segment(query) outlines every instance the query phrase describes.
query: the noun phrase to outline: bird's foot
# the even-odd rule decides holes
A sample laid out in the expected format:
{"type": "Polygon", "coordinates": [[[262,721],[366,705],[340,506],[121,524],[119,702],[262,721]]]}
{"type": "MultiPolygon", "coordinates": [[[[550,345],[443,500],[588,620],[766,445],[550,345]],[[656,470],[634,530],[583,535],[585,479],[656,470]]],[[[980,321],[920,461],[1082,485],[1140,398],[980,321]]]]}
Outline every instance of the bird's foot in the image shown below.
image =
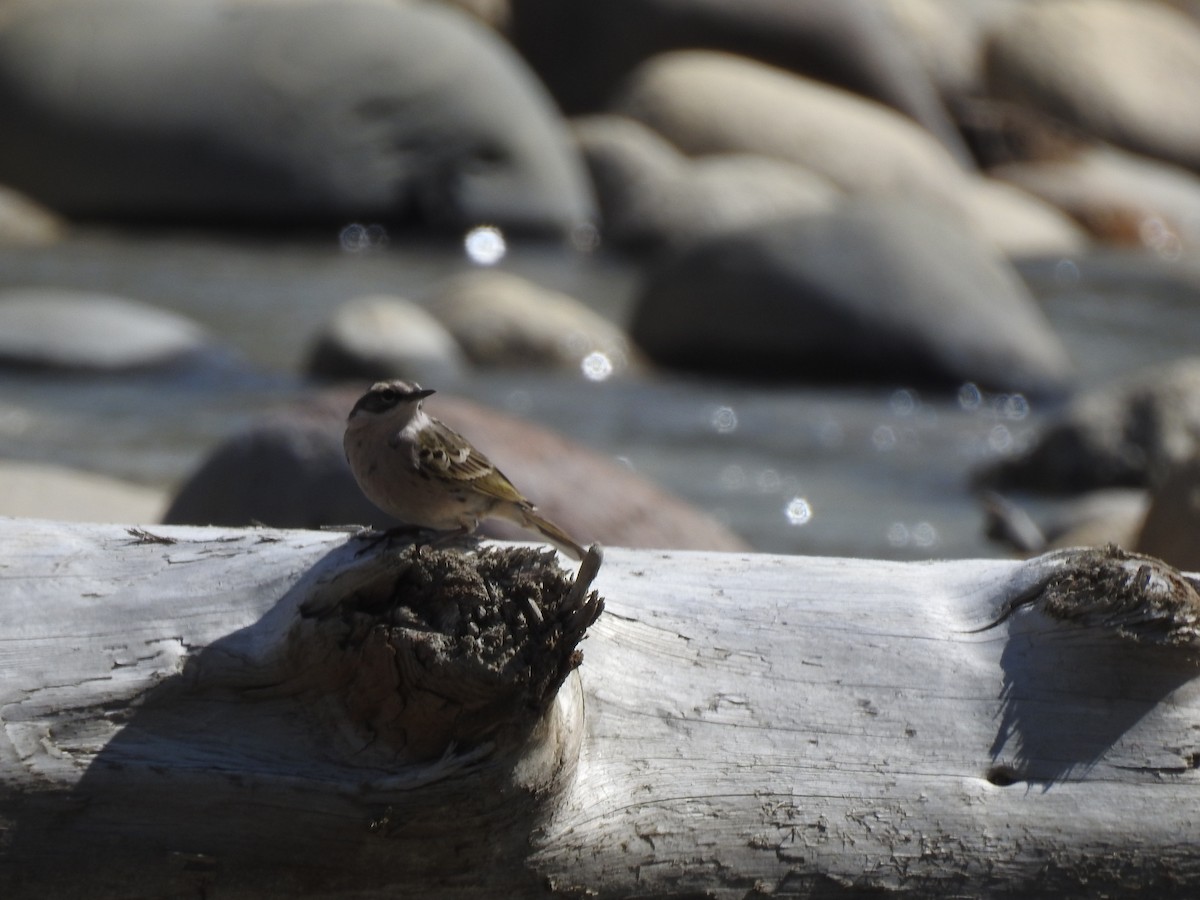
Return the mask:
{"type": "Polygon", "coordinates": [[[379,544],[391,541],[402,536],[415,545],[419,551],[421,544],[417,537],[428,530],[419,526],[400,524],[384,530],[364,529],[354,535],[354,539],[367,543],[356,552],[355,557],[361,556],[376,548],[379,544]]]}
{"type": "Polygon", "coordinates": [[[431,532],[431,536],[429,540],[422,545],[418,545],[418,552],[424,547],[435,548],[442,547],[468,535],[473,529],[467,526],[444,531],[431,532]]]}

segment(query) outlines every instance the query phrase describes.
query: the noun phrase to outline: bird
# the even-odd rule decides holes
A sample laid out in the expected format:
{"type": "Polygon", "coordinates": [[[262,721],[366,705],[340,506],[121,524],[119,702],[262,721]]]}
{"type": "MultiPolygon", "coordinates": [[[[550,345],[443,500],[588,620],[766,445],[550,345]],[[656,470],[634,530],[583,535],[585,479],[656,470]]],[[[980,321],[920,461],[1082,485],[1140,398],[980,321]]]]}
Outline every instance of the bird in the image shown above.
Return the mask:
{"type": "Polygon", "coordinates": [[[470,534],[484,518],[503,518],[536,532],[576,560],[582,560],[586,551],[565,531],[541,515],[536,508],[488,458],[461,435],[423,410],[423,401],[436,391],[405,380],[378,381],[356,401],[349,415],[343,441],[345,454],[355,480],[367,498],[383,511],[409,525],[431,530],[470,534]]]}

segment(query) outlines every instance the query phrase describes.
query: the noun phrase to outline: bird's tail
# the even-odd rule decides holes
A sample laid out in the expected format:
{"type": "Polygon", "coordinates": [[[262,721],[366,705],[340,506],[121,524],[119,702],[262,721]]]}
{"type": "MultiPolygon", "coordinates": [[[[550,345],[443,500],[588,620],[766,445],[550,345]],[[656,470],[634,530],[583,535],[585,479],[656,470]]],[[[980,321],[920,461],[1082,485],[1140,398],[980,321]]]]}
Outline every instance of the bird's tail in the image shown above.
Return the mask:
{"type": "Polygon", "coordinates": [[[583,547],[574,540],[561,528],[539,514],[534,507],[522,504],[513,506],[508,517],[524,528],[536,531],[558,548],[568,555],[577,560],[582,560],[586,553],[583,547]]]}

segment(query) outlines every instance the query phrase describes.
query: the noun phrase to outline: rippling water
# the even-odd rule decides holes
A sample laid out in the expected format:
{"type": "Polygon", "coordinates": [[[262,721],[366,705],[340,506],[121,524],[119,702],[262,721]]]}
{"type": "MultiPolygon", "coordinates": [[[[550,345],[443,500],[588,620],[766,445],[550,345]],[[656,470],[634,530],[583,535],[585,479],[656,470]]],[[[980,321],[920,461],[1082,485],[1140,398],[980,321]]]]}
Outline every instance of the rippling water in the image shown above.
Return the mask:
{"type": "MultiPolygon", "coordinates": [[[[896,558],[994,556],[1002,552],[986,542],[968,477],[974,466],[1025,446],[1046,411],[1020,397],[983,396],[969,388],[937,395],[905,387],[849,388],[788,387],[669,375],[595,382],[546,372],[479,371],[455,390],[480,402],[537,420],[615,458],[719,517],[760,550],[896,558]]],[[[250,423],[260,411],[308,390],[298,373],[314,333],[340,302],[371,291],[420,298],[427,286],[467,264],[455,247],[392,243],[382,248],[347,253],[333,236],[300,240],[90,231],[52,248],[0,248],[0,286],[49,284],[117,293],[181,312],[204,324],[252,365],[201,379],[0,375],[0,456],[61,462],[163,487],[178,484],[214,444],[250,423]]],[[[1082,260],[1046,260],[1022,268],[1079,364],[1085,384],[1196,351],[1200,323],[1200,277],[1197,266],[1112,253],[1082,260]]],[[[581,255],[550,246],[512,247],[503,267],[578,297],[614,321],[625,322],[637,280],[633,266],[601,254],[581,255]]]]}

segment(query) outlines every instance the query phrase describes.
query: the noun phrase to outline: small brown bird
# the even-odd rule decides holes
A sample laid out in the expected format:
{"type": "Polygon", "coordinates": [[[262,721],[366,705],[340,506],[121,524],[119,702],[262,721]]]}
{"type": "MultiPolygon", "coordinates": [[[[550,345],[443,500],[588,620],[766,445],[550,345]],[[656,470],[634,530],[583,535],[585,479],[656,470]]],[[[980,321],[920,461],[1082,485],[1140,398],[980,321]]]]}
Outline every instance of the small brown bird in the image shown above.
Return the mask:
{"type": "Polygon", "coordinates": [[[537,532],[578,561],[584,557],[584,549],[561,529],[545,518],[482,453],[454,430],[422,411],[423,399],[435,392],[401,380],[377,382],[357,401],[349,415],[343,446],[354,477],[366,496],[383,511],[408,524],[433,530],[471,533],[484,518],[500,517],[537,532]]]}

